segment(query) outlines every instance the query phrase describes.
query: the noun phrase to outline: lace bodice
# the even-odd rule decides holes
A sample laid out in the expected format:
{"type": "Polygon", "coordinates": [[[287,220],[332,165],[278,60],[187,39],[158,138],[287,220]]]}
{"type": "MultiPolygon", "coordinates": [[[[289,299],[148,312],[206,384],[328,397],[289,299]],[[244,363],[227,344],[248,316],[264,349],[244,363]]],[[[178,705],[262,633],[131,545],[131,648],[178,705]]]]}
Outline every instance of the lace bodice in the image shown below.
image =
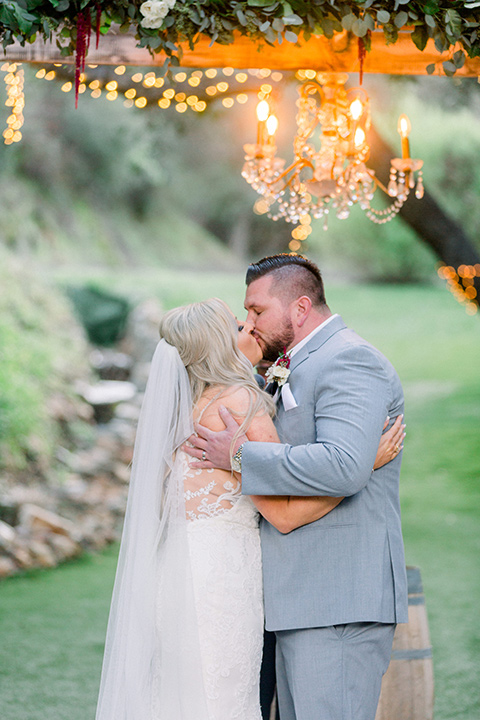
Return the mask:
{"type": "Polygon", "coordinates": [[[241,496],[241,484],[234,476],[222,471],[211,469],[204,470],[190,467],[188,461],[188,456],[182,452],[185,507],[187,519],[191,521],[201,519],[216,517],[231,509],[241,496]]]}

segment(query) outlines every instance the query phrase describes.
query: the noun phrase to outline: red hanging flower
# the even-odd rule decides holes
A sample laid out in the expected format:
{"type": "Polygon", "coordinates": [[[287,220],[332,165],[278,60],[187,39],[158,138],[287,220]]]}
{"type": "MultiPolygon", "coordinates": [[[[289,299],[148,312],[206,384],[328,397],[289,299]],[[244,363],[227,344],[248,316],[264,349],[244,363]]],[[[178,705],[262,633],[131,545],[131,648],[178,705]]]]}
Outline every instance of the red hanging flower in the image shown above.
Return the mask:
{"type": "Polygon", "coordinates": [[[90,43],[91,29],[91,15],[89,10],[79,11],[77,18],[77,35],[76,44],[75,67],[75,107],[78,108],[78,98],[80,82],[80,77],[85,69],[85,63],[90,43]]]}

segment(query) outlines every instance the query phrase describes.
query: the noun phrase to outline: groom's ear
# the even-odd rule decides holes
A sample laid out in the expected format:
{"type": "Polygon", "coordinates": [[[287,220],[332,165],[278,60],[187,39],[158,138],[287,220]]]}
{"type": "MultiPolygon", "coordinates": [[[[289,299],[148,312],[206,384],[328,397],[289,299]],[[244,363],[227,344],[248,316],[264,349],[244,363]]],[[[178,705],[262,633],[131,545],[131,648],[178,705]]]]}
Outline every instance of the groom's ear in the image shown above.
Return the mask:
{"type": "Polygon", "coordinates": [[[307,296],[302,296],[296,300],[294,311],[294,321],[298,327],[302,327],[305,322],[309,316],[310,312],[312,308],[312,303],[311,299],[307,296]]]}

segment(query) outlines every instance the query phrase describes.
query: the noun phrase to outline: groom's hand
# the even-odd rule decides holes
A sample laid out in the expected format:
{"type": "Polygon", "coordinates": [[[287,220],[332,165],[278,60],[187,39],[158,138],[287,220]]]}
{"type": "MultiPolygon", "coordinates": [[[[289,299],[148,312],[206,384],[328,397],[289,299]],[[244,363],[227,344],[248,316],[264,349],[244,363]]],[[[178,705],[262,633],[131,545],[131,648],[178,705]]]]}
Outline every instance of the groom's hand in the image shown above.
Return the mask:
{"type": "Polygon", "coordinates": [[[231,450],[233,455],[243,443],[248,440],[246,435],[239,436],[235,441],[233,448],[231,448],[233,438],[238,430],[238,423],[226,407],[220,405],[219,414],[225,425],[225,430],[217,432],[199,424],[195,425],[196,434],[189,437],[187,443],[181,447],[186,453],[197,460],[189,463],[191,467],[204,469],[215,468],[231,470],[231,450]]]}

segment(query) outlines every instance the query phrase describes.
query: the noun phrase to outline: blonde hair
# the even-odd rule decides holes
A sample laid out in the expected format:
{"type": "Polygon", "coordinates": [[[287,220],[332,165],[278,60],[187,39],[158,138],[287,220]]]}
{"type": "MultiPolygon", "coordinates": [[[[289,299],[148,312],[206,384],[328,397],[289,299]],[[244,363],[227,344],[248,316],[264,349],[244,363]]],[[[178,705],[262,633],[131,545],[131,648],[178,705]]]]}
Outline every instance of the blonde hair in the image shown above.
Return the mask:
{"type": "Polygon", "coordinates": [[[208,387],[216,386],[245,388],[249,395],[249,406],[232,444],[238,436],[245,433],[255,415],[267,412],[270,416],[274,416],[275,408],[272,398],[260,389],[254,378],[251,364],[238,348],[237,341],[238,330],[236,320],[227,305],[219,298],[208,300],[172,309],[163,316],[160,325],[160,337],[170,344],[176,347],[187,371],[190,382],[193,404],[195,405],[208,387]]]}

